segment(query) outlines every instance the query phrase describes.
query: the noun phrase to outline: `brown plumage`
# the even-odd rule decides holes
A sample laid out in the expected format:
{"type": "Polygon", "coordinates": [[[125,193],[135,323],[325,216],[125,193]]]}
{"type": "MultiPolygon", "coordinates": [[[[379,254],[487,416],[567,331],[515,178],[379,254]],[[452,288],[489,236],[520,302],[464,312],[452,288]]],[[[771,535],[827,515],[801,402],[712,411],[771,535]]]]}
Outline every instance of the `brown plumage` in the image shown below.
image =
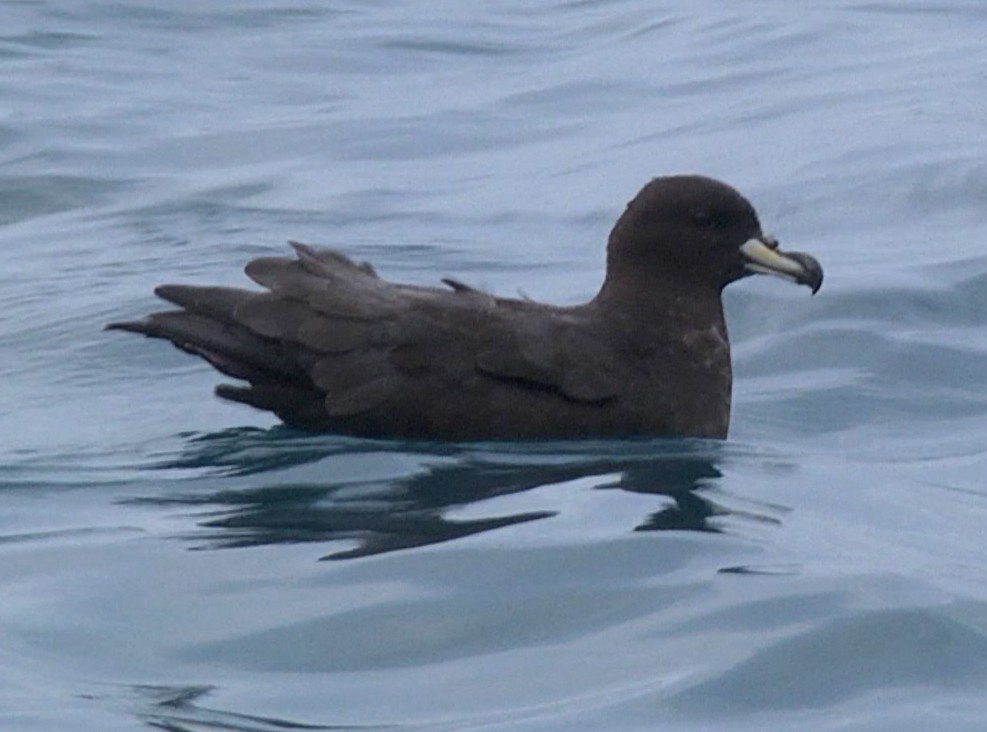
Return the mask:
{"type": "Polygon", "coordinates": [[[606,278],[598,295],[582,306],[559,307],[494,296],[449,279],[443,288],[398,285],[380,279],[369,265],[355,263],[338,252],[292,243],[297,258],[259,258],[247,264],[245,273],[267,291],[179,285],[161,285],[155,293],[180,309],[152,314],[144,320],[107,326],[166,340],[206,360],[223,373],[247,382],[246,386],[219,385],[221,397],[273,412],[289,426],[374,437],[418,437],[457,440],[652,435],[726,437],[729,420],[731,385],[730,353],[720,296],[722,287],[753,272],[777,274],[817,290],[823,278],[819,264],[807,254],[780,252],[774,239],[764,236],[752,206],[731,187],[700,175],[655,178],[632,200],[609,236],[606,278]]]}

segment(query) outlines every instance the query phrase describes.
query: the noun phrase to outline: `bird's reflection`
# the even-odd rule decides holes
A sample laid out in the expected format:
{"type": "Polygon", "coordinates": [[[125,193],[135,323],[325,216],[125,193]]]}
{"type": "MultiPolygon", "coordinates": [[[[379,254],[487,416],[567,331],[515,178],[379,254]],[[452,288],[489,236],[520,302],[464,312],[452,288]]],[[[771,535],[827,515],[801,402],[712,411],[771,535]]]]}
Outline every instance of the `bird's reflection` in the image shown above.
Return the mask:
{"type": "Polygon", "coordinates": [[[703,493],[721,477],[722,443],[692,440],[676,440],[462,445],[384,442],[306,435],[277,428],[269,430],[235,430],[187,438],[181,456],[156,467],[199,470],[200,476],[182,482],[193,490],[135,499],[142,503],[199,507],[197,530],[189,536],[200,549],[285,543],[348,541],[350,546],[327,555],[326,559],[351,558],[440,543],[516,524],[545,519],[557,514],[556,510],[525,510],[473,518],[455,517],[467,506],[474,515],[480,502],[578,479],[599,479],[596,488],[660,496],[659,506],[627,530],[644,531],[674,530],[719,531],[709,520],[728,512],[703,493]],[[376,479],[337,477],[321,482],[318,469],[344,456],[378,460],[383,453],[413,458],[416,468],[394,478],[376,479]],[[277,472],[282,480],[271,482],[277,472]]]}
{"type": "Polygon", "coordinates": [[[96,701],[116,701],[125,703],[145,726],[170,732],[205,732],[209,730],[223,730],[229,732],[279,732],[285,730],[332,730],[339,732],[351,730],[385,729],[381,727],[307,724],[286,719],[241,713],[211,707],[203,703],[214,690],[212,686],[171,686],[133,685],[116,688],[111,686],[92,697],[96,701]]]}

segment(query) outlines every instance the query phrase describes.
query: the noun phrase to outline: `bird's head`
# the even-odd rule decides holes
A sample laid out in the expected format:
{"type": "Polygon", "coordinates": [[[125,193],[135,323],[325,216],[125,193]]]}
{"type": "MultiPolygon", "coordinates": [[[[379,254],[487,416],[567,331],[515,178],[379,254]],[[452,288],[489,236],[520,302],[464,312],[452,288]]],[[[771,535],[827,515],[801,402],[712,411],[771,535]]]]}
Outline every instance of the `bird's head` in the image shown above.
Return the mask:
{"type": "Polygon", "coordinates": [[[697,174],[656,178],[649,182],[628,205],[612,231],[608,247],[608,286],[721,289],[732,282],[753,274],[771,274],[808,286],[815,294],[823,280],[822,268],[816,259],[806,253],[781,251],[775,238],[762,232],[756,212],[748,200],[729,185],[697,174]]]}

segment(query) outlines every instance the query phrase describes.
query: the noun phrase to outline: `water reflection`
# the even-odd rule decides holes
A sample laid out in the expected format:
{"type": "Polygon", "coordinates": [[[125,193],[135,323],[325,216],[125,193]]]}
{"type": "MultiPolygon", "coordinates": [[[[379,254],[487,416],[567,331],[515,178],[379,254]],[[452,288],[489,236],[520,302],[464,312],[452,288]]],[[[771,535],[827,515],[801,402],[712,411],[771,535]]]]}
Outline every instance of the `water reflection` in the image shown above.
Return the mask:
{"type": "Polygon", "coordinates": [[[352,726],[308,724],[284,719],[244,714],[201,706],[200,701],[214,690],[212,686],[162,686],[136,685],[121,689],[120,697],[134,707],[137,718],[147,727],[174,732],[204,732],[208,730],[228,730],[232,732],[266,732],[278,730],[372,730],[394,729],[390,727],[360,725],[352,726]]]}
{"type": "Polygon", "coordinates": [[[199,476],[181,483],[189,489],[179,494],[168,488],[161,496],[135,498],[132,502],[201,507],[196,530],[187,536],[200,548],[224,548],[286,543],[347,541],[349,546],[326,555],[325,559],[351,558],[440,543],[520,523],[548,519],[563,509],[495,511],[485,515],[482,502],[580,479],[597,479],[596,490],[616,490],[659,497],[654,508],[627,530],[642,531],[681,530],[719,532],[710,519],[731,513],[704,493],[723,476],[718,464],[723,458],[724,444],[697,440],[661,440],[596,442],[447,444],[373,441],[301,434],[282,428],[235,430],[201,436],[189,435],[179,457],[158,463],[157,468],[199,471],[199,476]],[[384,478],[372,471],[388,458],[400,458],[401,469],[384,478]],[[467,507],[470,517],[455,516],[467,507]]]}

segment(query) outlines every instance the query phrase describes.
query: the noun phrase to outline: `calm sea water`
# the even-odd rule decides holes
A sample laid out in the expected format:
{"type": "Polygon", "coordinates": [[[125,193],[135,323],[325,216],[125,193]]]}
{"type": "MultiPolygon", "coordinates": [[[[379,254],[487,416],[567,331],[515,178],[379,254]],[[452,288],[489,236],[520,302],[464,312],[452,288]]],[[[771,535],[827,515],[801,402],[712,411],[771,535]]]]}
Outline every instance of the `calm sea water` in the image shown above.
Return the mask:
{"type": "Polygon", "coordinates": [[[610,0],[511,2],[476,10],[463,3],[6,0],[0,7],[0,721],[3,731],[171,729],[670,730],[983,730],[987,721],[987,83],[987,8],[980,2],[693,3],[610,0]],[[242,284],[241,264],[260,253],[284,253],[287,238],[340,247],[397,280],[432,283],[447,275],[499,292],[567,304],[591,297],[601,277],[605,235],[624,204],[651,175],[698,171],[733,183],[756,203],[766,230],[823,261],[828,281],[818,296],[764,278],[735,285],[726,296],[737,378],[731,440],[452,445],[366,441],[288,432],[262,414],[215,401],[210,368],[162,344],[99,330],[106,321],[136,317],[156,306],[150,289],[161,281],[242,284]]]}

